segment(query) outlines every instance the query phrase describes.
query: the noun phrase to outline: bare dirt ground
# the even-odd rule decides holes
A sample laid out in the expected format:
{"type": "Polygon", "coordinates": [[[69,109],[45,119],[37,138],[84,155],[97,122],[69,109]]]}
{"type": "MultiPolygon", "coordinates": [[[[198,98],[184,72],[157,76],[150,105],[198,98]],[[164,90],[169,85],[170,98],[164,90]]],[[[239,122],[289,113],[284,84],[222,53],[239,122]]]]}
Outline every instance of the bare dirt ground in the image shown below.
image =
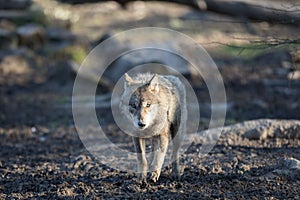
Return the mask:
{"type": "MultiPolygon", "coordinates": [[[[19,74],[15,77],[0,75],[0,199],[159,199],[181,199],[185,198],[198,199],[299,199],[300,189],[300,157],[300,134],[299,121],[300,117],[299,84],[300,78],[290,79],[291,59],[284,49],[257,56],[256,50],[231,49],[216,43],[239,44],[246,40],[239,38],[294,37],[299,34],[299,27],[269,24],[264,22],[249,22],[211,13],[200,13],[185,7],[172,4],[146,3],[136,2],[129,5],[128,10],[123,10],[113,2],[71,6],[54,4],[45,1],[36,1],[49,9],[61,9],[70,14],[73,21],[72,32],[91,41],[95,41],[108,31],[113,33],[135,27],[152,26],[160,26],[174,29],[187,34],[204,46],[215,60],[224,79],[228,102],[226,126],[247,120],[264,118],[277,119],[289,119],[282,124],[297,123],[290,131],[281,130],[261,137],[246,137],[241,130],[251,130],[260,127],[259,123],[250,129],[244,123],[235,128],[226,128],[218,142],[206,157],[196,156],[202,143],[194,143],[180,159],[184,168],[181,180],[175,180],[169,177],[170,167],[164,168],[158,183],[140,184],[134,173],[118,171],[102,164],[86,151],[75,129],[70,105],[73,83],[75,76],[66,62],[37,69],[34,75],[30,76],[19,74]]],[[[123,140],[123,133],[116,131],[111,117],[105,109],[97,109],[98,114],[108,135],[114,141],[125,144],[130,141],[123,140]]],[[[203,103],[209,102],[204,86],[197,85],[195,91],[203,103]]],[[[205,112],[201,116],[200,129],[206,129],[210,114],[205,112]]],[[[100,88],[99,95],[107,92],[107,88],[100,88]]],[[[260,132],[265,130],[256,129],[260,132]]]]}

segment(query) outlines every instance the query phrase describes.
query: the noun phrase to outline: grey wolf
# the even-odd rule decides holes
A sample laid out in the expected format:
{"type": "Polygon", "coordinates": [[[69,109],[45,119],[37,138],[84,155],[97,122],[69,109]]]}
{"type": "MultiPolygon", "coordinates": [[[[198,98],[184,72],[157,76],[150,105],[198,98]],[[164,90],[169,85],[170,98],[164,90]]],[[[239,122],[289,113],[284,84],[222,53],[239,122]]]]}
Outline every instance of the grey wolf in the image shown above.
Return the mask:
{"type": "Polygon", "coordinates": [[[137,168],[140,180],[146,182],[148,170],[151,171],[150,179],[155,182],[159,179],[169,143],[172,142],[172,175],[178,178],[180,177],[179,154],[179,150],[184,136],[185,128],[185,122],[187,114],[186,103],[186,92],[183,84],[178,77],[169,75],[162,75],[146,73],[137,74],[135,77],[131,77],[126,73],[124,76],[124,91],[121,97],[120,109],[126,113],[130,124],[133,128],[133,141],[137,155],[137,168]],[[147,138],[152,140],[151,151],[151,155],[149,161],[150,165],[148,169],[145,146],[147,138]]]}

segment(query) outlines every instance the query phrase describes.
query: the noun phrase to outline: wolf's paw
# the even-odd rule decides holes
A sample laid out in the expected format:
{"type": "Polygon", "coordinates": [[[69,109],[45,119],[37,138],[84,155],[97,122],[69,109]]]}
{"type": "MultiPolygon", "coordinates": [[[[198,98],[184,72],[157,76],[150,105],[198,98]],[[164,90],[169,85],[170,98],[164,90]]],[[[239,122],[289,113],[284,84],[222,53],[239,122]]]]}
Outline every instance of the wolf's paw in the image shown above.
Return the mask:
{"type": "Polygon", "coordinates": [[[147,174],[146,173],[142,173],[138,175],[138,179],[140,183],[147,183],[147,174]]]}
{"type": "Polygon", "coordinates": [[[172,171],[171,176],[171,178],[176,180],[180,180],[181,176],[179,171],[172,171]]]}
{"type": "Polygon", "coordinates": [[[150,178],[153,182],[157,182],[159,178],[160,174],[160,170],[157,170],[153,171],[150,178]]]}
{"type": "Polygon", "coordinates": [[[181,172],[185,171],[184,170],[184,166],[179,165],[178,159],[176,162],[173,162],[172,167],[171,178],[176,180],[180,180],[181,176],[181,172]]]}

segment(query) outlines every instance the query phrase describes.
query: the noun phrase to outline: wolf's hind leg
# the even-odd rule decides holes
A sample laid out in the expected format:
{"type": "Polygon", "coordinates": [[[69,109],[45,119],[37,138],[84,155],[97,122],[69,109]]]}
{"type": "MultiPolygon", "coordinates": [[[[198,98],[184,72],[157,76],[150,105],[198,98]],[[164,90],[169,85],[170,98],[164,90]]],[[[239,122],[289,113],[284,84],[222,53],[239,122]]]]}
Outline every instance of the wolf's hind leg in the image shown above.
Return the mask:
{"type": "Polygon", "coordinates": [[[168,146],[168,134],[164,134],[157,136],[153,137],[152,141],[153,151],[153,156],[152,165],[151,163],[152,169],[151,167],[152,173],[150,178],[153,182],[157,182],[157,181],[159,178],[161,171],[161,170],[165,157],[168,146]]]}
{"type": "Polygon", "coordinates": [[[182,140],[183,138],[182,133],[178,132],[176,136],[172,138],[172,158],[171,158],[173,163],[172,164],[172,171],[171,176],[176,178],[180,178],[180,172],[179,155],[179,150],[181,146],[182,140]]]}
{"type": "Polygon", "coordinates": [[[133,140],[135,148],[137,155],[137,168],[139,175],[139,179],[144,182],[146,182],[148,166],[147,165],[146,153],[145,146],[145,140],[146,139],[142,138],[133,137],[133,140]]]}

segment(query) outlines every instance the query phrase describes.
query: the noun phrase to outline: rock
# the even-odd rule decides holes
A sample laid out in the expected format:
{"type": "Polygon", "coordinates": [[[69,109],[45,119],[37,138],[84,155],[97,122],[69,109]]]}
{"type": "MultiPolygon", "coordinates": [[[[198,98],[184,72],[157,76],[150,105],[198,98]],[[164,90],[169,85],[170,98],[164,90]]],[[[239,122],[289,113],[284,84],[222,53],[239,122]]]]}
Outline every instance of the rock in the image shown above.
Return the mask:
{"type": "Polygon", "coordinates": [[[2,74],[2,75],[6,76],[7,75],[16,75],[27,74],[31,72],[30,64],[26,58],[20,55],[7,55],[1,58],[0,59],[0,70],[2,74]]]}
{"type": "MultiPolygon", "coordinates": [[[[23,85],[31,81],[34,82],[38,83],[39,81],[38,80],[42,79],[43,75],[43,74],[39,72],[39,74],[36,70],[40,65],[38,62],[39,57],[38,57],[31,51],[27,49],[21,48],[17,49],[0,51],[0,85],[23,85]],[[36,73],[38,73],[38,75],[38,77],[36,73]]],[[[41,61],[41,63],[43,63],[44,64],[45,63],[41,61]]]]}
{"type": "Polygon", "coordinates": [[[277,169],[273,170],[273,173],[279,175],[286,176],[294,178],[296,178],[300,176],[300,161],[294,158],[286,158],[281,160],[280,160],[278,164],[277,169]]]}
{"type": "Polygon", "coordinates": [[[0,28],[0,47],[4,49],[11,48],[15,48],[17,45],[17,37],[15,33],[11,31],[10,31],[0,28]]]}
{"type": "Polygon", "coordinates": [[[275,71],[276,74],[281,77],[286,77],[286,74],[287,76],[289,70],[291,67],[290,68],[291,63],[286,61],[284,61],[283,64],[284,67],[282,68],[276,68],[275,71]]]}
{"type": "Polygon", "coordinates": [[[0,28],[4,29],[8,31],[15,31],[16,27],[16,24],[8,20],[3,19],[1,20],[0,21],[0,28]]]}
{"type": "Polygon", "coordinates": [[[68,30],[56,27],[50,27],[46,28],[46,33],[47,39],[54,41],[64,41],[68,40],[66,41],[74,40],[75,38],[75,36],[70,32],[68,30]]]}
{"type": "Polygon", "coordinates": [[[39,139],[40,142],[45,142],[47,138],[44,136],[40,136],[39,139]]]}
{"type": "Polygon", "coordinates": [[[71,197],[77,196],[76,195],[76,193],[75,193],[73,188],[65,187],[63,188],[59,188],[57,192],[58,196],[62,198],[71,197]]]}
{"type": "Polygon", "coordinates": [[[207,142],[210,141],[203,141],[203,136],[208,135],[212,137],[218,137],[218,133],[222,130],[221,137],[218,138],[219,142],[224,142],[230,146],[239,145],[244,142],[248,143],[249,142],[244,140],[253,140],[250,145],[256,145],[255,140],[280,139],[285,139],[294,141],[296,144],[300,137],[300,120],[278,120],[264,119],[255,120],[247,121],[233,125],[205,130],[198,133],[193,134],[189,134],[188,138],[196,144],[207,142]]]}
{"type": "Polygon", "coordinates": [[[0,0],[0,9],[25,9],[29,8],[32,4],[32,0],[0,0]]]}
{"type": "Polygon", "coordinates": [[[19,45],[28,47],[36,50],[41,48],[44,43],[46,39],[45,34],[45,30],[41,25],[35,24],[27,24],[20,27],[16,30],[16,32],[19,38],[19,45]]]}
{"type": "Polygon", "coordinates": [[[88,164],[90,161],[91,163],[91,158],[89,156],[85,155],[82,154],[82,155],[77,156],[73,161],[74,165],[73,163],[73,168],[74,170],[78,170],[85,167],[87,163],[88,164]]]}
{"type": "Polygon", "coordinates": [[[299,63],[300,61],[300,49],[295,49],[291,52],[293,63],[299,63]]]}
{"type": "Polygon", "coordinates": [[[247,172],[251,170],[251,166],[249,165],[243,164],[240,166],[239,167],[242,171],[247,172]]]}
{"type": "Polygon", "coordinates": [[[296,169],[300,170],[300,161],[294,158],[286,158],[281,161],[281,165],[283,168],[290,169],[296,169]]]}
{"type": "Polygon", "coordinates": [[[267,139],[268,135],[269,135],[268,130],[269,129],[265,128],[260,127],[260,128],[250,130],[245,133],[244,136],[245,137],[251,140],[258,140],[267,139]]]}
{"type": "Polygon", "coordinates": [[[300,70],[296,70],[298,71],[289,72],[288,77],[288,79],[293,81],[294,80],[300,81],[300,70]]]}
{"type": "Polygon", "coordinates": [[[242,123],[235,126],[234,129],[239,129],[238,131],[242,137],[247,138],[251,140],[258,140],[270,138],[278,138],[295,139],[299,139],[300,137],[300,121],[296,120],[276,120],[262,119],[260,120],[255,120],[242,123]]]}
{"type": "Polygon", "coordinates": [[[212,167],[211,172],[214,174],[223,174],[224,172],[222,168],[222,165],[219,163],[217,163],[213,166],[212,167]]]}
{"type": "Polygon", "coordinates": [[[17,45],[17,37],[15,33],[16,25],[12,22],[8,20],[3,19],[1,20],[0,21],[0,47],[4,49],[13,48],[15,48],[17,45]]]}

